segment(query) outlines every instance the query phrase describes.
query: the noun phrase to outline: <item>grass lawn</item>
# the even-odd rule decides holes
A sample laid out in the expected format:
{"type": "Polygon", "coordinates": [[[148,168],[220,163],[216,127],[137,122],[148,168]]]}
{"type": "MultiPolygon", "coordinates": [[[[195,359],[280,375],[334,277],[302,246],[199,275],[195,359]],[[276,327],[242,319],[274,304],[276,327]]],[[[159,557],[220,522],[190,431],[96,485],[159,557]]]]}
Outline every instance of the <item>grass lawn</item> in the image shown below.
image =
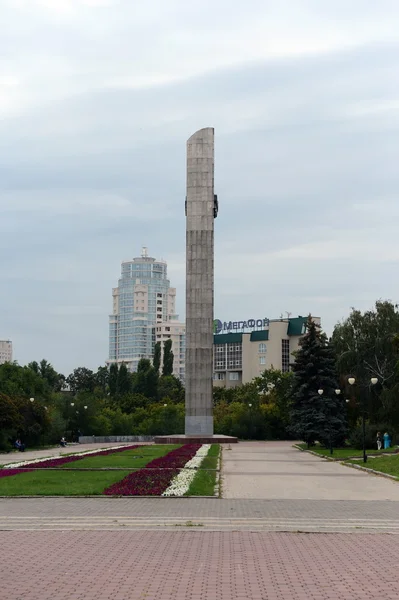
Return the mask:
{"type": "Polygon", "coordinates": [[[81,496],[102,494],[103,490],[110,485],[120,480],[130,473],[128,471],[98,471],[88,472],[70,471],[66,472],[51,470],[42,470],[22,473],[12,476],[5,477],[0,480],[0,496],[44,495],[45,496],[53,495],[68,496],[81,496]]]}
{"type": "MultiPolygon", "coordinates": [[[[363,455],[363,451],[350,447],[345,448],[334,448],[332,458],[336,458],[345,459],[358,456],[360,457],[363,455]]],[[[315,446],[308,449],[312,451],[323,456],[330,456],[330,449],[319,446],[315,446]]],[[[379,451],[376,449],[366,449],[367,454],[374,454],[376,455],[386,453],[393,453],[398,448],[391,448],[379,451]]],[[[297,445],[304,450],[308,450],[307,444],[302,443],[297,445]]]]}
{"type": "Polygon", "coordinates": [[[399,479],[399,455],[395,455],[393,456],[383,456],[375,458],[369,458],[369,459],[365,466],[363,462],[354,460],[346,461],[352,464],[357,464],[368,468],[395,476],[399,479]]]}
{"type": "Polygon", "coordinates": [[[121,480],[129,474],[132,470],[124,470],[112,471],[102,470],[110,467],[131,469],[144,467],[155,458],[162,457],[181,445],[153,445],[102,456],[90,457],[74,462],[65,464],[56,470],[40,469],[5,477],[0,479],[0,496],[39,495],[81,496],[102,494],[104,489],[121,480]],[[100,470],[92,471],[80,471],[81,468],[94,468],[100,470]],[[66,471],[62,467],[72,469],[66,471]]]}
{"type": "Polygon", "coordinates": [[[186,494],[186,496],[214,496],[217,472],[216,470],[210,471],[204,469],[216,469],[220,452],[220,444],[213,444],[210,448],[208,454],[202,462],[200,468],[197,473],[186,494]]]}
{"type": "Polygon", "coordinates": [[[101,456],[88,457],[71,463],[66,463],[59,468],[62,469],[68,469],[94,468],[98,469],[105,468],[141,468],[145,466],[151,461],[156,458],[162,457],[182,445],[150,445],[123,452],[101,456]]]}

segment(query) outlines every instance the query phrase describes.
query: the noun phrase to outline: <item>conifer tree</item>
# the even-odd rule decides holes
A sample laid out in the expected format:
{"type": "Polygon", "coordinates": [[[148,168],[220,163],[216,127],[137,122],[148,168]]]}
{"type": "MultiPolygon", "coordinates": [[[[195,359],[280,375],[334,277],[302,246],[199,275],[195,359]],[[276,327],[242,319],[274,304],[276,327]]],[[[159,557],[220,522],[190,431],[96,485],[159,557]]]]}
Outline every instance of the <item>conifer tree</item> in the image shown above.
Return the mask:
{"type": "Polygon", "coordinates": [[[304,441],[310,446],[316,441],[328,446],[338,446],[343,444],[347,430],[346,419],[346,411],[342,394],[336,395],[337,382],[334,352],[325,335],[321,333],[320,326],[309,316],[306,329],[306,333],[300,341],[300,345],[293,368],[294,378],[292,395],[291,424],[290,428],[293,434],[304,441]],[[319,389],[323,391],[322,395],[319,394],[319,389]]]}

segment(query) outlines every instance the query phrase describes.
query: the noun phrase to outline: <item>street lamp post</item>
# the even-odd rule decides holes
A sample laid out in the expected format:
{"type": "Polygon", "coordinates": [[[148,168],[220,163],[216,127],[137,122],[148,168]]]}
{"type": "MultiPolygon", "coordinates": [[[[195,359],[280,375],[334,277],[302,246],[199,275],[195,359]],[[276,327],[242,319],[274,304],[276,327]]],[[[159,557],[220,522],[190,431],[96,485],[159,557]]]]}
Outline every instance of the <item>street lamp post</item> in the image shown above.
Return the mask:
{"type": "MultiPolygon", "coordinates": [[[[360,401],[362,412],[362,432],[363,458],[363,462],[367,464],[366,441],[366,429],[365,425],[366,421],[366,408],[364,395],[360,393],[361,397],[360,401]]],[[[348,380],[349,385],[353,386],[356,382],[356,379],[353,377],[349,377],[348,380]]],[[[370,380],[371,385],[375,386],[378,382],[378,378],[372,377],[370,380]]],[[[358,391],[360,392],[360,387],[358,391]]]]}

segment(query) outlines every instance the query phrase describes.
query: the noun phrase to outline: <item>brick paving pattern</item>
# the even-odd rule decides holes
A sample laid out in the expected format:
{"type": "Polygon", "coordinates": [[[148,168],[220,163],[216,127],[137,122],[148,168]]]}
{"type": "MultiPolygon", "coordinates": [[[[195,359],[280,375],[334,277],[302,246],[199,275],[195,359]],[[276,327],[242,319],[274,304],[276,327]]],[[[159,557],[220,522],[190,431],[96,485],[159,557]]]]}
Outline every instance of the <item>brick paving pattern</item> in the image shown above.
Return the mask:
{"type": "Polygon", "coordinates": [[[224,498],[48,498],[0,498],[0,597],[9,600],[264,600],[397,600],[399,596],[399,534],[399,519],[399,484],[354,471],[293,450],[285,443],[259,444],[240,444],[242,455],[224,451],[224,498]]]}
{"type": "Polygon", "coordinates": [[[8,600],[131,600],[245,600],[374,600],[378,597],[391,600],[399,598],[399,581],[397,576],[399,564],[399,536],[342,535],[230,532],[147,532],[63,532],[1,532],[0,569],[2,597],[8,600]]]}

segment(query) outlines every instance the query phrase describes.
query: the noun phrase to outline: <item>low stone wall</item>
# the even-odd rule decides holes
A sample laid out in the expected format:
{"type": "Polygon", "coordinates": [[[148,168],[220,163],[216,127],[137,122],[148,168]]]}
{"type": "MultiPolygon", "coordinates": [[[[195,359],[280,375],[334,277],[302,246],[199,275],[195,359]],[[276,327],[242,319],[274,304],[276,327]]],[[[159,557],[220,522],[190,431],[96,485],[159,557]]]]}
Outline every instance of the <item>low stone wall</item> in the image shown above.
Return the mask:
{"type": "Polygon", "coordinates": [[[107,443],[124,442],[128,443],[133,442],[153,442],[153,436],[79,436],[79,443],[83,444],[98,443],[107,443]]]}

